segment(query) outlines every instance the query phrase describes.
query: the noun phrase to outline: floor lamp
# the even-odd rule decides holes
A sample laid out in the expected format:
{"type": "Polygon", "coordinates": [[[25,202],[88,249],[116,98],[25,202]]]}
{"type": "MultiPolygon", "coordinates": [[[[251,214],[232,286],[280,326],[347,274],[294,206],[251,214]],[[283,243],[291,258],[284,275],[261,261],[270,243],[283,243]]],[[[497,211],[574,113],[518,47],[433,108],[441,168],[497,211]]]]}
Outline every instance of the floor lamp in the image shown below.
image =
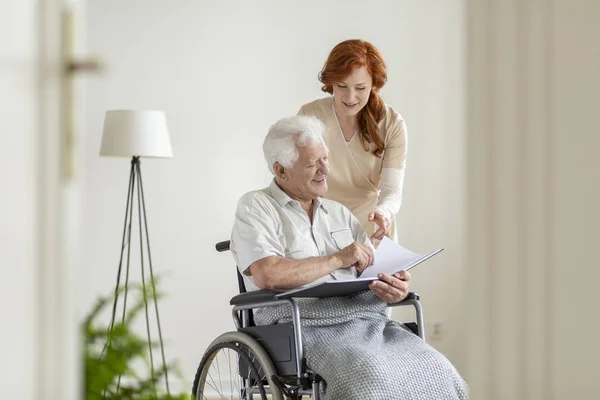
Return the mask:
{"type": "MultiPolygon", "coordinates": [[[[172,158],[172,150],[164,112],[158,111],[135,110],[114,110],[106,112],[103,129],[100,156],[131,158],[131,163],[120,258],[117,275],[112,314],[109,330],[112,331],[117,313],[117,305],[121,291],[123,296],[123,321],[126,314],[129,279],[133,208],[137,208],[140,252],[141,278],[146,321],[146,331],[148,340],[151,375],[152,381],[155,382],[154,358],[152,352],[149,315],[148,293],[153,297],[154,309],[157,323],[162,363],[162,368],[165,378],[167,393],[170,394],[162,333],[156,296],[148,230],[140,161],[140,157],[157,158],[172,158]],[[148,292],[146,285],[148,281],[151,285],[148,292]],[[146,266],[150,275],[146,277],[146,266]],[[126,261],[124,266],[124,256],[126,256],[126,261]]],[[[110,340],[111,336],[109,331],[109,341],[106,346],[110,346],[110,340]]]]}

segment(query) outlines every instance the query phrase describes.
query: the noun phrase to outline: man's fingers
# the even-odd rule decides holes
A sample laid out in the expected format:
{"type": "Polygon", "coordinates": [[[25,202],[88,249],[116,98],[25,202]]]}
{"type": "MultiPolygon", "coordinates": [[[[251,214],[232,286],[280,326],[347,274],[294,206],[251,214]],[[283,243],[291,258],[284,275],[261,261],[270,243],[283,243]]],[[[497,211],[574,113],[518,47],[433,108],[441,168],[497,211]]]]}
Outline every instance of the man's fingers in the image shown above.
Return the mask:
{"type": "Polygon", "coordinates": [[[365,269],[369,266],[368,261],[369,261],[368,254],[364,253],[366,252],[361,252],[358,257],[358,261],[360,270],[364,270],[365,269]]]}
{"type": "Polygon", "coordinates": [[[363,270],[366,268],[364,260],[361,258],[360,260],[359,258],[358,265],[358,270],[362,271],[363,270]]]}
{"type": "Polygon", "coordinates": [[[382,281],[392,286],[393,287],[397,287],[399,280],[389,275],[384,273],[380,273],[379,275],[378,273],[378,278],[382,281]]]}
{"type": "Polygon", "coordinates": [[[411,277],[410,273],[408,271],[402,270],[395,273],[394,274],[395,277],[403,281],[410,281],[411,277]]]}
{"type": "Polygon", "coordinates": [[[376,295],[383,301],[389,303],[391,303],[395,301],[394,295],[388,291],[386,287],[384,286],[389,286],[384,284],[380,282],[372,282],[370,286],[372,286],[370,288],[373,292],[376,295]]]}
{"type": "Polygon", "coordinates": [[[368,257],[368,266],[373,265],[374,263],[374,259],[375,257],[373,249],[370,247],[366,246],[366,249],[368,257]]]}
{"type": "Polygon", "coordinates": [[[372,247],[358,242],[354,242],[343,250],[342,251],[348,255],[349,260],[352,264],[348,266],[354,266],[358,271],[362,271],[373,264],[375,259],[374,255],[374,251],[372,247]]]}
{"type": "Polygon", "coordinates": [[[374,281],[369,285],[371,290],[380,298],[383,300],[386,300],[382,298],[386,296],[387,296],[387,292],[385,292],[378,282],[374,281]]]}
{"type": "Polygon", "coordinates": [[[371,288],[372,291],[382,300],[388,303],[395,303],[403,300],[406,296],[408,292],[397,289],[391,288],[391,292],[385,289],[387,285],[389,290],[389,285],[379,282],[379,284],[375,284],[373,281],[371,288]]]}
{"type": "Polygon", "coordinates": [[[374,253],[372,248],[363,244],[357,243],[359,244],[359,248],[362,256],[364,256],[364,260],[365,264],[364,268],[373,265],[374,259],[374,253]]]}
{"type": "Polygon", "coordinates": [[[366,269],[368,266],[368,257],[366,255],[362,254],[361,256],[361,260],[360,262],[362,270],[366,269]]]}
{"type": "Polygon", "coordinates": [[[388,292],[393,293],[397,291],[403,296],[408,290],[408,283],[395,277],[385,274],[379,274],[378,277],[384,284],[385,288],[388,292]]]}
{"type": "Polygon", "coordinates": [[[382,292],[391,294],[394,293],[395,289],[393,286],[388,283],[384,282],[379,282],[375,281],[374,283],[373,281],[374,286],[380,289],[382,292]]]}

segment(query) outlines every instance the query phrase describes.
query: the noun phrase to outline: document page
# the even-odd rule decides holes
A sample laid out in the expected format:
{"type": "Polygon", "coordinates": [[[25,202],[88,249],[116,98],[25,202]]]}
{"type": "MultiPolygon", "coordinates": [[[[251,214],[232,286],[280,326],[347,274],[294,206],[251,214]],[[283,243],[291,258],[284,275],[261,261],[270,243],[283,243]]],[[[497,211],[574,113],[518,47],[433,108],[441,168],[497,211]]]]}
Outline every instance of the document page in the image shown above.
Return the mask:
{"type": "Polygon", "coordinates": [[[364,271],[358,279],[338,280],[333,280],[324,282],[313,286],[294,289],[275,295],[278,299],[300,297],[314,298],[344,296],[361,292],[369,289],[369,283],[374,280],[377,280],[377,274],[381,272],[391,274],[401,270],[408,270],[442,251],[444,248],[440,248],[427,254],[423,255],[415,253],[399,245],[386,237],[381,242],[375,253],[375,264],[364,271]]]}
{"type": "Polygon", "coordinates": [[[375,261],[373,265],[364,270],[358,279],[377,277],[378,273],[392,274],[401,270],[414,266],[424,255],[416,254],[396,243],[387,237],[384,237],[375,252],[375,261]]]}

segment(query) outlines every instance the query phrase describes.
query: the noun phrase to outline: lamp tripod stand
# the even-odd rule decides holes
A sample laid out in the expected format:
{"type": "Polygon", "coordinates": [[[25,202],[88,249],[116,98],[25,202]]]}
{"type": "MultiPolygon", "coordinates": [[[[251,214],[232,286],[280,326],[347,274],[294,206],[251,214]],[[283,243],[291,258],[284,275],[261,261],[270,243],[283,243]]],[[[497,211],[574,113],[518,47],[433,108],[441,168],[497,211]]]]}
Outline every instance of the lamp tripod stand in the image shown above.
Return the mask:
{"type": "MultiPolygon", "coordinates": [[[[135,200],[137,200],[137,211],[139,235],[142,292],[148,345],[151,377],[155,394],[156,394],[156,372],[154,366],[154,359],[151,339],[148,296],[151,295],[153,300],[158,332],[162,362],[162,370],[164,374],[167,394],[170,394],[167,368],[165,358],[164,347],[157,300],[147,224],[147,219],[139,156],[133,156],[131,163],[125,217],[122,240],[121,251],[114,296],[109,332],[108,341],[104,349],[103,354],[111,344],[112,334],[117,314],[117,307],[120,294],[123,293],[123,304],[121,321],[124,322],[126,317],[127,301],[129,281],[132,229],[133,212],[135,200]],[[150,294],[148,293],[145,272],[144,250],[147,250],[147,261],[149,276],[150,294]],[[123,269],[125,250],[127,248],[125,271],[123,269]],[[124,271],[124,287],[120,286],[124,271]],[[144,238],[146,247],[144,249],[144,238]]],[[[117,387],[118,392],[120,385],[120,376],[117,387]]]]}

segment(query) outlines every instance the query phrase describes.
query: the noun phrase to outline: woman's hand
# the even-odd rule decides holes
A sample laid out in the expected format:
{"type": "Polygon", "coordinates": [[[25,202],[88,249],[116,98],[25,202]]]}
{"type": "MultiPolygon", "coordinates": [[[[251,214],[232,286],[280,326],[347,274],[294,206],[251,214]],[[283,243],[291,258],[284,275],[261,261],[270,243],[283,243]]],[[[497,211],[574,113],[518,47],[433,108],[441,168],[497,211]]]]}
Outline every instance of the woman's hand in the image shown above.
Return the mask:
{"type": "Polygon", "coordinates": [[[384,236],[389,236],[391,225],[391,221],[380,212],[372,212],[368,215],[368,219],[370,222],[374,222],[378,225],[379,229],[372,235],[370,239],[373,240],[373,239],[382,240],[384,236]]]}
{"type": "Polygon", "coordinates": [[[378,277],[380,280],[371,282],[369,285],[371,291],[377,295],[381,300],[389,304],[400,302],[406,297],[409,291],[410,274],[406,271],[399,271],[391,276],[387,274],[379,274],[378,277]]]}

